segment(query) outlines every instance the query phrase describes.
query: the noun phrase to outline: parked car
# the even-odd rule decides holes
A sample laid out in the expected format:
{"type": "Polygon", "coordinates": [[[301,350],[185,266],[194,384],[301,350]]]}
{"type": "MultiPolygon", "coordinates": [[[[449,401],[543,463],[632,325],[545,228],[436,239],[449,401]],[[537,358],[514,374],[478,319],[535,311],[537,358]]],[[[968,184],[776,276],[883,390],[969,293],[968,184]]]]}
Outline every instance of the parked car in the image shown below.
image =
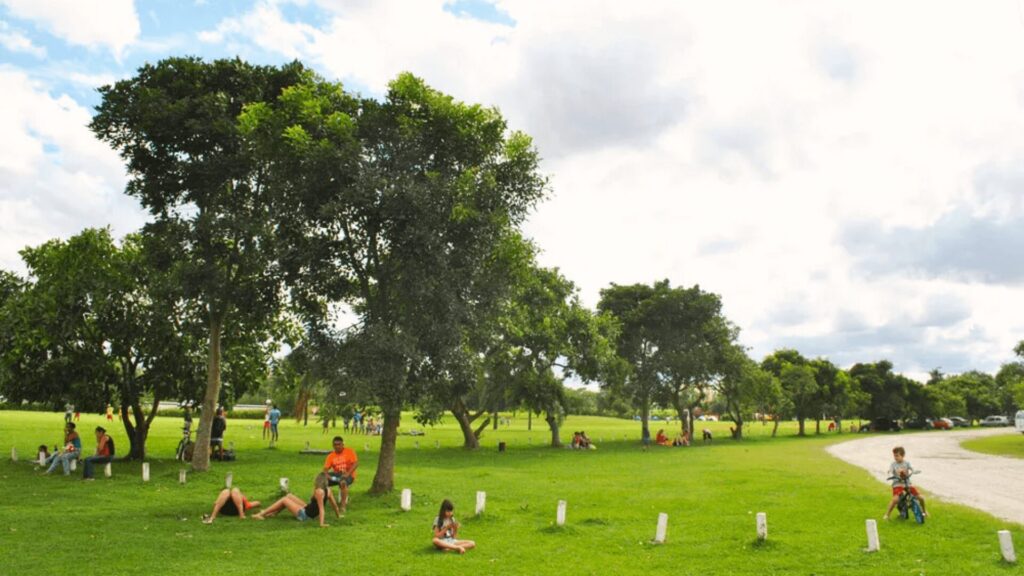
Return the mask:
{"type": "Polygon", "coordinates": [[[954,424],[951,419],[947,418],[940,418],[933,421],[932,424],[933,428],[937,429],[950,430],[954,428],[954,424]]]}
{"type": "Polygon", "coordinates": [[[947,418],[952,422],[955,427],[971,427],[971,422],[961,417],[956,416],[952,416],[947,418]]]}
{"type": "Polygon", "coordinates": [[[898,421],[880,418],[867,423],[862,424],[859,430],[860,432],[875,431],[900,431],[901,427],[898,421]]]}
{"type": "Polygon", "coordinates": [[[1007,426],[1011,425],[1009,421],[1005,416],[997,415],[990,415],[981,421],[981,426],[992,427],[1007,426]]]}
{"type": "Polygon", "coordinates": [[[1016,413],[1015,418],[1015,427],[1019,432],[1024,433],[1024,410],[1021,410],[1016,413]]]}
{"type": "Polygon", "coordinates": [[[924,419],[919,418],[915,419],[908,419],[903,421],[903,427],[909,430],[915,430],[928,429],[932,427],[930,419],[924,419]]]}

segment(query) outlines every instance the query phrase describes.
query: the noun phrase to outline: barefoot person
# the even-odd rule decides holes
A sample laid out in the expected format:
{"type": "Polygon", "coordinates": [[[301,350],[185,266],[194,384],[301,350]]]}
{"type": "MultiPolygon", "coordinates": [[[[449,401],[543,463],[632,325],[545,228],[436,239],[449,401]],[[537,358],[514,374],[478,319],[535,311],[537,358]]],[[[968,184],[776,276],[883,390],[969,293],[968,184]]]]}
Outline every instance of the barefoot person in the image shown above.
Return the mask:
{"type": "Polygon", "coordinates": [[[219,513],[228,516],[236,515],[242,519],[246,519],[245,512],[249,510],[260,506],[261,502],[257,500],[251,501],[237,488],[226,489],[222,489],[215,502],[211,513],[203,516],[203,523],[212,525],[219,513]]]}
{"type": "Polygon", "coordinates": [[[470,540],[461,540],[457,539],[458,530],[460,525],[453,516],[453,510],[454,506],[450,500],[445,499],[442,503],[438,515],[433,524],[433,544],[439,549],[443,551],[455,550],[464,555],[467,550],[475,548],[475,542],[470,540]]]}
{"type": "MultiPolygon", "coordinates": [[[[329,526],[324,519],[324,512],[325,496],[329,495],[327,484],[327,473],[319,473],[315,479],[314,484],[314,490],[309,502],[305,502],[296,495],[289,493],[261,512],[253,515],[253,518],[261,520],[274,516],[283,509],[287,509],[295,518],[301,522],[317,517],[321,528],[329,526]]],[[[332,496],[328,496],[333,506],[337,506],[332,496]]]]}

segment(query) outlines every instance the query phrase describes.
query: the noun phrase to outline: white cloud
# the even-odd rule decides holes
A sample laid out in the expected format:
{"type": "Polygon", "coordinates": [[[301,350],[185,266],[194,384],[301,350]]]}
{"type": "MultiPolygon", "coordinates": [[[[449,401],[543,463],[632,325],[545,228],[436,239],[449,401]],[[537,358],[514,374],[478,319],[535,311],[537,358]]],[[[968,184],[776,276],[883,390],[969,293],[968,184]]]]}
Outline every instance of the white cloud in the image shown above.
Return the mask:
{"type": "Polygon", "coordinates": [[[106,48],[119,58],[125,49],[137,39],[140,33],[140,26],[133,0],[0,0],[0,4],[5,5],[13,16],[34,22],[54,35],[71,44],[95,48],[106,48]]]}
{"type": "Polygon", "coordinates": [[[0,131],[5,137],[0,140],[0,268],[21,271],[23,266],[17,253],[22,247],[38,244],[55,237],[68,237],[84,228],[112,225],[116,234],[123,234],[141,227],[145,214],[122,193],[126,179],[122,162],[114,151],[94,138],[86,126],[91,119],[90,112],[65,95],[55,96],[29,78],[23,71],[0,66],[0,84],[6,88],[0,95],[0,131]]]}
{"type": "Polygon", "coordinates": [[[39,58],[43,58],[47,55],[45,48],[35,45],[22,31],[12,28],[7,22],[0,20],[0,45],[9,51],[27,53],[39,58]]]}
{"type": "MultiPolygon", "coordinates": [[[[327,15],[320,23],[284,19],[278,2],[264,2],[247,15],[227,22],[205,36],[208,40],[251,45],[312,62],[327,74],[381,92],[398,71],[409,70],[460,99],[498,105],[514,126],[536,136],[555,195],[540,208],[527,227],[544,249],[543,263],[559,266],[580,285],[589,304],[607,283],[648,282],[665,276],[680,284],[697,284],[723,295],[727,313],[744,329],[743,340],[759,355],[794,342],[847,362],[892,357],[900,369],[921,374],[931,367],[995,369],[1021,336],[1017,325],[1024,288],[1017,284],[933,274],[925,278],[897,268],[882,276],[867,274],[847,243],[851,224],[868,222],[885,238],[902,238],[884,231],[913,230],[921,243],[946,222],[970,221],[962,230],[991,230],[1021,214],[1018,165],[1024,150],[1024,29],[1017,0],[977,3],[804,1],[683,3],[679,2],[497,1],[516,26],[485,22],[447,11],[445,0],[419,2],[314,0],[327,15]],[[949,324],[913,328],[927,316],[949,324]]],[[[977,250],[985,250],[985,235],[974,235],[977,250]]]]}

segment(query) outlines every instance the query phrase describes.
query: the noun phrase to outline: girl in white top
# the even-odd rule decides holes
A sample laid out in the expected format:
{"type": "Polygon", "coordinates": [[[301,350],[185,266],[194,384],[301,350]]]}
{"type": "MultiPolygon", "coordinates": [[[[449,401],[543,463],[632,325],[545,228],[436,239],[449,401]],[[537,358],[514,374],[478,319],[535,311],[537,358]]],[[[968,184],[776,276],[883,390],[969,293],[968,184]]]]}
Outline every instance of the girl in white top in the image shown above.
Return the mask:
{"type": "Polygon", "coordinates": [[[454,507],[451,501],[445,499],[442,503],[438,515],[433,524],[433,544],[439,549],[443,551],[455,550],[464,555],[467,550],[475,548],[475,542],[470,540],[461,540],[457,539],[458,530],[460,526],[453,516],[453,511],[454,507]]]}

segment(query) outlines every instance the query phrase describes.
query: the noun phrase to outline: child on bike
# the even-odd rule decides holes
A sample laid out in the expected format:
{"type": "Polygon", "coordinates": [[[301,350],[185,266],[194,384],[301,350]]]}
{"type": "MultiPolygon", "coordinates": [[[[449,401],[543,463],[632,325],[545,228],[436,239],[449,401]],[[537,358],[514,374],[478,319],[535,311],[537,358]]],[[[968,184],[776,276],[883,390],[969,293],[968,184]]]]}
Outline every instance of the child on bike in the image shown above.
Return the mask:
{"type": "Polygon", "coordinates": [[[892,480],[892,498],[883,519],[888,520],[891,512],[898,503],[901,495],[904,491],[904,480],[909,488],[910,493],[917,497],[922,512],[924,516],[928,515],[925,509],[925,501],[916,488],[910,485],[909,478],[913,472],[913,468],[909,462],[905,460],[905,451],[902,446],[898,446],[892,449],[894,459],[889,468],[889,476],[892,480]]]}

